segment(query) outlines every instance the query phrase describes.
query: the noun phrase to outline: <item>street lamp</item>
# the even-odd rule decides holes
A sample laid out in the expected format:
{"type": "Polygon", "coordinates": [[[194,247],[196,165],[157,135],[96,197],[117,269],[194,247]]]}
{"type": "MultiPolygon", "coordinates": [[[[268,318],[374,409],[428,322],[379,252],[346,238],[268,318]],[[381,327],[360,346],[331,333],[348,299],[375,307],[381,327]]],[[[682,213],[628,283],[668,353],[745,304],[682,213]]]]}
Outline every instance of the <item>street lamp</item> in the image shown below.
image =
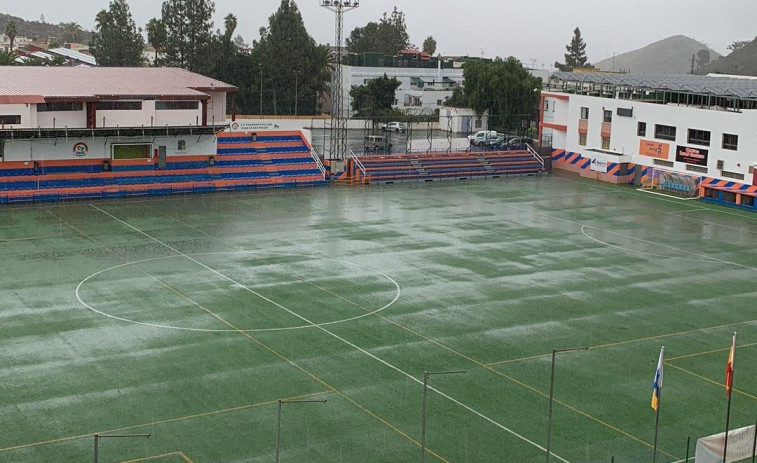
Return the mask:
{"type": "Polygon", "coordinates": [[[466,373],[465,369],[455,371],[427,372],[424,372],[423,379],[423,389],[422,412],[422,423],[421,440],[420,459],[420,463],[424,463],[425,459],[425,447],[426,425],[427,406],[426,408],[427,399],[428,381],[429,377],[439,375],[462,374],[466,373]]]}
{"type": "Polygon", "coordinates": [[[275,463],[279,462],[280,447],[281,427],[281,418],[282,404],[299,403],[326,403],[328,399],[279,399],[277,402],[277,411],[276,434],[275,463]]]}
{"type": "Polygon", "coordinates": [[[260,108],[259,112],[262,120],[263,110],[263,80],[262,65],[263,64],[259,63],[260,89],[259,97],[260,99],[260,108]]]}
{"type": "Polygon", "coordinates": [[[554,387],[555,371],[555,364],[556,354],[566,352],[590,349],[587,345],[586,347],[555,349],[552,350],[551,375],[550,385],[548,414],[547,423],[546,446],[546,463],[549,463],[551,454],[550,450],[553,404],[554,387]]]}
{"type": "Polygon", "coordinates": [[[151,434],[137,434],[115,435],[106,435],[94,434],[94,463],[99,463],[99,440],[105,438],[149,438],[151,434]]]}
{"type": "Polygon", "coordinates": [[[299,116],[298,115],[298,79],[300,72],[301,71],[295,70],[294,69],[295,79],[295,117],[299,116]]]}

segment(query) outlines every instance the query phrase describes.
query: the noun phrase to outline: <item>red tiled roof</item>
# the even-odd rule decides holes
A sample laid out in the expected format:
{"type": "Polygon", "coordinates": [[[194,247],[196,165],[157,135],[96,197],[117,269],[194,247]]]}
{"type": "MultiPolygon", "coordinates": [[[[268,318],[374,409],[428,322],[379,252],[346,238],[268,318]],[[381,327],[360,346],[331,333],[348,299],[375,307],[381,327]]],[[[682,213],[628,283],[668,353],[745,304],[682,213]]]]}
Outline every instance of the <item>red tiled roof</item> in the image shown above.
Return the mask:
{"type": "Polygon", "coordinates": [[[45,103],[45,99],[39,95],[0,95],[0,104],[40,104],[45,103]]]}
{"type": "Polygon", "coordinates": [[[236,92],[237,88],[218,80],[177,68],[157,68],[57,67],[0,66],[0,97],[16,98],[31,95],[54,99],[66,98],[96,99],[103,95],[112,98],[163,98],[170,99],[181,97],[204,100],[211,91],[236,92]]]}

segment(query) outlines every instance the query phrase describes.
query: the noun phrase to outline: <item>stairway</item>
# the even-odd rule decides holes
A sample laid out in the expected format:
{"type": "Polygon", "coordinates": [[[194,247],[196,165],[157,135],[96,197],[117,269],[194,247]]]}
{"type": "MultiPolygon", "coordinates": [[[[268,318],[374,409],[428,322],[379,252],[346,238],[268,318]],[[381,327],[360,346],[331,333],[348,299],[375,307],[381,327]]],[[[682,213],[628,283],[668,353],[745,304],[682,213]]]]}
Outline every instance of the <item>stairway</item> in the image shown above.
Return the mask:
{"type": "Polygon", "coordinates": [[[483,154],[477,154],[476,157],[481,164],[483,166],[487,173],[487,175],[495,175],[496,171],[491,165],[483,154]]]}
{"type": "Polygon", "coordinates": [[[417,157],[414,157],[409,159],[409,160],[412,165],[416,170],[418,172],[419,178],[425,178],[429,177],[429,174],[420,162],[417,157]]]}

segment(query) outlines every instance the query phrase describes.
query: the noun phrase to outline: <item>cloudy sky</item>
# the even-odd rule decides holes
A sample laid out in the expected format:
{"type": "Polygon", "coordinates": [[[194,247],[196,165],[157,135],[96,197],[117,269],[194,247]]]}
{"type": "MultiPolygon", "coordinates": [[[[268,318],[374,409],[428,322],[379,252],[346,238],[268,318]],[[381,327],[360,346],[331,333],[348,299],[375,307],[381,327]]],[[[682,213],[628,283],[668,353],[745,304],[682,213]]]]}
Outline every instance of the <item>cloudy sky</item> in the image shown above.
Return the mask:
{"type": "MultiPolygon", "coordinates": [[[[672,35],[683,34],[705,43],[721,54],[725,54],[727,46],[735,40],[753,39],[757,33],[754,23],[757,5],[755,0],[626,0],[466,0],[362,0],[361,7],[345,16],[346,35],[354,28],[379,19],[384,11],[391,11],[394,4],[406,14],[408,29],[413,43],[420,45],[427,36],[432,35],[438,40],[438,52],[450,55],[516,56],[527,65],[548,66],[560,59],[576,25],[580,27],[587,45],[588,58],[593,62],[635,49],[672,35]]],[[[38,19],[42,13],[48,23],[76,21],[86,29],[93,29],[96,12],[107,7],[108,0],[36,0],[32,1],[4,0],[0,11],[28,19],[38,19]]],[[[222,27],[222,17],[233,12],[238,18],[238,32],[249,42],[259,37],[259,29],[267,24],[267,19],[278,7],[280,0],[216,0],[215,27],[222,27]]],[[[333,14],[318,6],[320,0],[297,0],[310,34],[320,43],[334,43],[333,14]]],[[[160,16],[161,0],[128,0],[137,25],[143,25],[151,18],[160,16]]]]}

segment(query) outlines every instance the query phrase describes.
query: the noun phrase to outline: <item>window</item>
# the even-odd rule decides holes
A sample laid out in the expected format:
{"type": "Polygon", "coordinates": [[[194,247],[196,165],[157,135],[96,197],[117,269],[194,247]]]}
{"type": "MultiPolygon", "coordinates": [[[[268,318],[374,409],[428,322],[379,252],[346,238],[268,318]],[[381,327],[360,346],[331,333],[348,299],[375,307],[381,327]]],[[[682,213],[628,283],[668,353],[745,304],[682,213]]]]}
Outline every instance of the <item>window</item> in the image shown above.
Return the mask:
{"type": "Polygon", "coordinates": [[[706,174],[709,172],[708,171],[707,167],[688,164],[686,166],[686,170],[702,173],[706,174]]]}
{"type": "Polygon", "coordinates": [[[19,115],[0,115],[0,124],[6,125],[5,124],[11,125],[14,124],[21,124],[21,116],[19,115]]]}
{"type": "Polygon", "coordinates": [[[480,118],[476,118],[474,125],[475,128],[478,129],[482,127],[482,119],[480,118]]]}
{"type": "Polygon", "coordinates": [[[196,110],[200,107],[198,101],[156,101],[155,106],[156,110],[196,110]]]}
{"type": "Polygon", "coordinates": [[[646,135],[646,123],[644,122],[638,122],[637,127],[637,135],[641,137],[645,137],[646,135]]]}
{"type": "Polygon", "coordinates": [[[655,126],[655,138],[672,141],[675,141],[676,137],[676,127],[657,124],[655,126]]]}
{"type": "Polygon", "coordinates": [[[671,161],[667,161],[659,159],[654,159],[653,161],[654,165],[663,166],[667,167],[674,168],[675,164],[671,161]]]}
{"type": "Polygon", "coordinates": [[[745,178],[744,174],[726,171],[721,171],[721,176],[729,178],[731,178],[739,180],[744,180],[745,178]]]}
{"type": "Polygon", "coordinates": [[[133,159],[150,158],[152,154],[152,148],[151,144],[126,144],[118,145],[114,144],[112,147],[112,157],[114,160],[125,159],[133,159]]]}
{"type": "Polygon", "coordinates": [[[585,107],[581,107],[580,113],[581,113],[580,119],[588,119],[589,117],[589,108],[585,107]]]}
{"type": "Polygon", "coordinates": [[[738,135],[730,134],[723,134],[722,144],[722,148],[728,150],[738,150],[738,135]]]}
{"type": "Polygon", "coordinates": [[[549,100],[545,100],[545,109],[544,107],[545,112],[548,111],[549,111],[549,100]]]}
{"type": "Polygon", "coordinates": [[[710,144],[711,133],[708,131],[699,130],[695,129],[688,129],[688,143],[709,146],[710,144]]]}
{"type": "Polygon", "coordinates": [[[581,146],[586,146],[587,144],[587,134],[583,133],[579,133],[579,139],[578,144],[581,146]]]}
{"type": "Polygon", "coordinates": [[[182,139],[179,139],[177,145],[177,149],[180,151],[186,151],[186,141],[182,139]]]}
{"type": "Polygon", "coordinates": [[[101,101],[97,103],[97,110],[142,110],[142,101],[101,101]]]}
{"type": "Polygon", "coordinates": [[[442,101],[440,98],[438,101],[437,99],[437,105],[440,106],[441,106],[443,102],[442,101]]]}
{"type": "Polygon", "coordinates": [[[612,121],[612,111],[610,110],[604,110],[604,114],[603,121],[606,123],[611,123],[612,121]]]}
{"type": "Polygon", "coordinates": [[[607,150],[611,149],[610,148],[610,137],[602,137],[602,149],[607,150]]]}
{"type": "Polygon", "coordinates": [[[83,111],[83,106],[82,102],[54,102],[52,103],[37,104],[37,112],[51,112],[74,111],[83,111]]]}

